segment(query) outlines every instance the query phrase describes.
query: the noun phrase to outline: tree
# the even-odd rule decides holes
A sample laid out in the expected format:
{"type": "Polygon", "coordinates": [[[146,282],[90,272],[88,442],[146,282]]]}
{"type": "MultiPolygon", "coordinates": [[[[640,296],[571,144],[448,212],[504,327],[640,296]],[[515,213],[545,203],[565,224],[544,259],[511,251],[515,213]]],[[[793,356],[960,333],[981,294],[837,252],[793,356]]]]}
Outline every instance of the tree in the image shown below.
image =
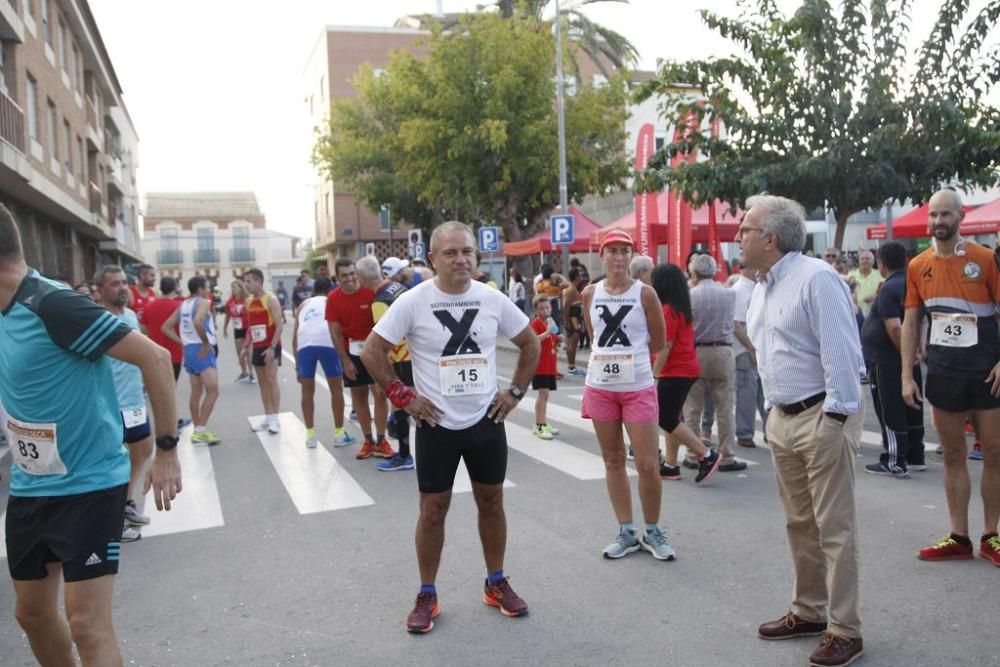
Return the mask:
{"type": "Polygon", "coordinates": [[[640,97],[663,94],[666,118],[676,123],[694,113],[721,121],[727,132],[717,139],[681,121],[679,127],[689,130],[685,139],[665,147],[638,180],[639,189],[673,188],[696,206],[716,198],[736,204],[762,190],[796,199],[808,209],[827,205],[837,221],[835,244],[840,247],[849,215],[881,206],[889,199],[923,201],[944,183],[958,183],[961,187],[990,186],[1000,181],[1000,111],[984,101],[1000,77],[1000,47],[985,42],[1000,13],[1000,0],[990,0],[978,14],[969,13],[967,0],[944,0],[934,27],[911,63],[909,0],[843,0],[838,16],[827,0],[806,0],[789,19],[776,9],[774,0],[742,0],[740,18],[725,18],[704,10],[701,14],[706,25],[742,48],[743,55],[663,64],[656,78],[641,89],[640,97]],[[668,167],[670,157],[697,148],[709,160],[668,167]],[[700,100],[676,90],[676,82],[688,83],[703,94],[700,100]]]}
{"type": "MultiPolygon", "coordinates": [[[[461,31],[433,30],[421,59],[405,51],[393,54],[380,77],[366,67],[353,80],[359,97],[335,101],[328,126],[315,145],[313,160],[327,176],[350,190],[373,211],[388,203],[398,216],[425,229],[448,217],[475,222],[490,221],[502,226],[508,241],[538,232],[559,199],[554,73],[554,39],[546,24],[530,16],[503,17],[497,13],[463,15],[461,31]]],[[[622,77],[613,77],[602,87],[584,86],[566,100],[567,152],[570,197],[578,201],[587,195],[620,189],[629,170],[625,155],[626,88],[622,77]]]]}

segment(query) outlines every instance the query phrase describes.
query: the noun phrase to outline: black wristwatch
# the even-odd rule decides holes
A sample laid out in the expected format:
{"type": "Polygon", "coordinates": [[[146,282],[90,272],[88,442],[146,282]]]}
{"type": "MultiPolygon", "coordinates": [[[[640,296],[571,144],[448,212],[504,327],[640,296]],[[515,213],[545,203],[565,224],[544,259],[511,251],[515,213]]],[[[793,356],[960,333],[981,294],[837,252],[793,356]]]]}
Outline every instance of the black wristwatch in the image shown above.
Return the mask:
{"type": "Polygon", "coordinates": [[[158,436],[155,440],[155,444],[158,449],[164,451],[170,451],[175,449],[178,443],[177,437],[172,435],[165,435],[163,436],[158,436]]]}
{"type": "Polygon", "coordinates": [[[842,424],[846,422],[848,416],[844,414],[828,411],[827,410],[824,414],[842,424]]]}
{"type": "Polygon", "coordinates": [[[525,390],[515,385],[508,388],[508,393],[510,393],[515,399],[520,400],[525,396],[525,390]]]}

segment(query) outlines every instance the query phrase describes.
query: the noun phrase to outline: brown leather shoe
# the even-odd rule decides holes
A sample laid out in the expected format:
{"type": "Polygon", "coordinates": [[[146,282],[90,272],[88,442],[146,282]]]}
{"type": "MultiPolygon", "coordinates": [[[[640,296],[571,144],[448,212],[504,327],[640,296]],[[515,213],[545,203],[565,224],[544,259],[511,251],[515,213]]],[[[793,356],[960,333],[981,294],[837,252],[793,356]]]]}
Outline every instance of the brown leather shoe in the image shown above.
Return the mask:
{"type": "Polygon", "coordinates": [[[748,448],[755,448],[756,445],[753,439],[738,439],[736,443],[740,446],[748,448]]]}
{"type": "Polygon", "coordinates": [[[816,650],[810,655],[810,667],[843,667],[853,662],[863,654],[863,638],[848,638],[827,632],[824,636],[816,650]]]}
{"type": "Polygon", "coordinates": [[[792,612],[788,612],[784,617],[761,625],[758,630],[759,637],[766,640],[781,640],[809,636],[817,636],[825,633],[827,629],[827,622],[811,622],[803,620],[792,612]]]}

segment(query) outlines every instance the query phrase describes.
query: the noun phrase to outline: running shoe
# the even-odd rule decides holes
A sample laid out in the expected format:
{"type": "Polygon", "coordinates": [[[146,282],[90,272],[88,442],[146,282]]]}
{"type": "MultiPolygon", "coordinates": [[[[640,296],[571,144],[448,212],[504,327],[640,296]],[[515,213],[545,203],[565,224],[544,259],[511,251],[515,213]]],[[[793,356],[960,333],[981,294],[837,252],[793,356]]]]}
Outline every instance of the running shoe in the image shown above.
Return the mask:
{"type": "Polygon", "coordinates": [[[349,415],[349,420],[353,422],[358,422],[358,419],[356,411],[352,409],[349,415]]]}
{"type": "Polygon", "coordinates": [[[512,590],[507,576],[495,584],[489,584],[489,578],[485,580],[484,587],[483,602],[489,606],[498,608],[504,616],[513,617],[522,616],[528,614],[528,607],[525,601],[512,590]]]}
{"type": "Polygon", "coordinates": [[[379,471],[395,471],[410,470],[414,468],[414,462],[412,456],[403,457],[396,453],[391,458],[377,462],[376,466],[379,471]]]}
{"type": "Polygon", "coordinates": [[[540,438],[544,440],[552,440],[553,438],[552,432],[548,430],[544,424],[542,425],[536,425],[532,431],[532,435],[540,438]]]}
{"type": "Polygon", "coordinates": [[[721,460],[720,454],[716,451],[710,449],[706,455],[698,462],[698,473],[694,482],[699,483],[705,481],[710,478],[719,467],[721,460]]]}
{"type": "Polygon", "coordinates": [[[632,461],[634,460],[634,453],[631,444],[628,448],[627,453],[627,460],[632,461]]]}
{"type": "Polygon", "coordinates": [[[318,438],[314,435],[306,438],[306,447],[312,449],[317,448],[318,444],[318,438]]]}
{"type": "Polygon", "coordinates": [[[974,443],[973,448],[968,455],[968,459],[980,461],[983,459],[980,442],[978,440],[974,443]]]}
{"type": "Polygon", "coordinates": [[[669,561],[676,559],[676,552],[670,544],[660,528],[658,526],[650,530],[640,533],[639,540],[641,547],[651,553],[652,556],[658,560],[669,561]]]}
{"type": "Polygon", "coordinates": [[[267,425],[267,429],[268,433],[273,434],[278,434],[280,431],[280,424],[278,420],[275,420],[267,425]]]}
{"type": "Polygon", "coordinates": [[[991,562],[995,566],[1000,567],[1000,537],[993,535],[988,538],[981,540],[979,556],[991,562]]]}
{"type": "Polygon", "coordinates": [[[265,419],[255,425],[251,425],[251,430],[254,432],[258,432],[267,431],[269,428],[269,421],[265,419]]]}
{"type": "Polygon", "coordinates": [[[136,504],[133,500],[127,500],[125,508],[125,519],[126,523],[135,526],[140,526],[150,524],[150,517],[139,514],[136,504]]]}
{"type": "Polygon", "coordinates": [[[192,423],[192,420],[189,418],[179,418],[177,425],[177,431],[179,432],[192,423]]]}
{"type": "Polygon", "coordinates": [[[122,532],[121,542],[125,543],[134,542],[141,539],[141,532],[138,527],[126,524],[122,532]]]}
{"type": "Polygon", "coordinates": [[[928,465],[920,463],[922,464],[908,464],[908,470],[915,472],[922,472],[928,469],[928,465]]]}
{"type": "Polygon", "coordinates": [[[587,372],[586,370],[576,367],[570,367],[567,372],[571,375],[578,376],[586,376],[587,372]]]}
{"type": "Polygon", "coordinates": [[[356,454],[356,459],[361,460],[371,458],[375,455],[376,444],[366,440],[359,451],[356,454]]]}
{"type": "Polygon", "coordinates": [[[374,455],[376,458],[391,459],[396,453],[388,442],[384,439],[374,446],[374,455]]]}
{"type": "Polygon", "coordinates": [[[919,559],[929,561],[956,560],[967,560],[973,558],[973,548],[971,544],[965,545],[959,543],[949,534],[933,545],[922,549],[917,554],[919,559]]]}
{"type": "Polygon", "coordinates": [[[898,466],[889,466],[881,462],[870,464],[865,466],[865,472],[876,475],[891,476],[900,479],[909,479],[909,474],[906,468],[902,468],[898,466]]]}
{"type": "Polygon", "coordinates": [[[241,372],[234,380],[234,382],[238,383],[243,382],[247,382],[249,377],[249,375],[245,372],[241,372]]]}
{"type": "Polygon", "coordinates": [[[661,463],[660,466],[660,477],[664,480],[681,480],[682,478],[679,466],[672,466],[661,463]]]}
{"type": "Polygon", "coordinates": [[[621,530],[615,540],[603,550],[603,557],[610,559],[618,559],[623,557],[640,549],[641,546],[634,530],[621,530]]]}
{"type": "Polygon", "coordinates": [[[334,442],[334,447],[343,447],[351,445],[357,443],[357,439],[353,436],[345,431],[342,435],[335,435],[334,442]]]}
{"type": "Polygon", "coordinates": [[[440,613],[440,607],[436,594],[420,592],[416,598],[414,608],[407,617],[406,626],[408,631],[412,633],[426,633],[432,630],[434,624],[433,619],[437,617],[440,613]]]}
{"type": "Polygon", "coordinates": [[[209,445],[209,446],[217,444],[221,441],[221,438],[212,432],[205,430],[207,431],[197,432],[191,435],[191,440],[193,444],[205,445],[209,445]]]}
{"type": "Polygon", "coordinates": [[[256,384],[257,382],[256,378],[253,374],[249,374],[248,384],[256,384]]]}
{"type": "Polygon", "coordinates": [[[547,423],[543,426],[554,436],[556,436],[560,434],[560,432],[557,428],[553,427],[550,423],[547,423]]]}

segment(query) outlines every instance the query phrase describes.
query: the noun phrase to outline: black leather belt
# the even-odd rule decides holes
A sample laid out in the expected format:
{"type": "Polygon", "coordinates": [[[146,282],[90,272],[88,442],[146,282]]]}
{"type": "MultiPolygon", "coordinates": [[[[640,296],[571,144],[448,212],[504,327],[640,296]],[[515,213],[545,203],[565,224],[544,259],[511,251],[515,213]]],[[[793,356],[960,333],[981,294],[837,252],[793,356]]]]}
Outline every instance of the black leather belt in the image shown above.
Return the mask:
{"type": "Polygon", "coordinates": [[[775,406],[784,414],[788,416],[796,415],[825,400],[826,396],[826,392],[821,392],[798,402],[786,405],[779,405],[775,406]]]}
{"type": "Polygon", "coordinates": [[[694,346],[698,347],[702,346],[711,347],[732,346],[732,342],[716,341],[711,342],[696,342],[694,346]]]}

